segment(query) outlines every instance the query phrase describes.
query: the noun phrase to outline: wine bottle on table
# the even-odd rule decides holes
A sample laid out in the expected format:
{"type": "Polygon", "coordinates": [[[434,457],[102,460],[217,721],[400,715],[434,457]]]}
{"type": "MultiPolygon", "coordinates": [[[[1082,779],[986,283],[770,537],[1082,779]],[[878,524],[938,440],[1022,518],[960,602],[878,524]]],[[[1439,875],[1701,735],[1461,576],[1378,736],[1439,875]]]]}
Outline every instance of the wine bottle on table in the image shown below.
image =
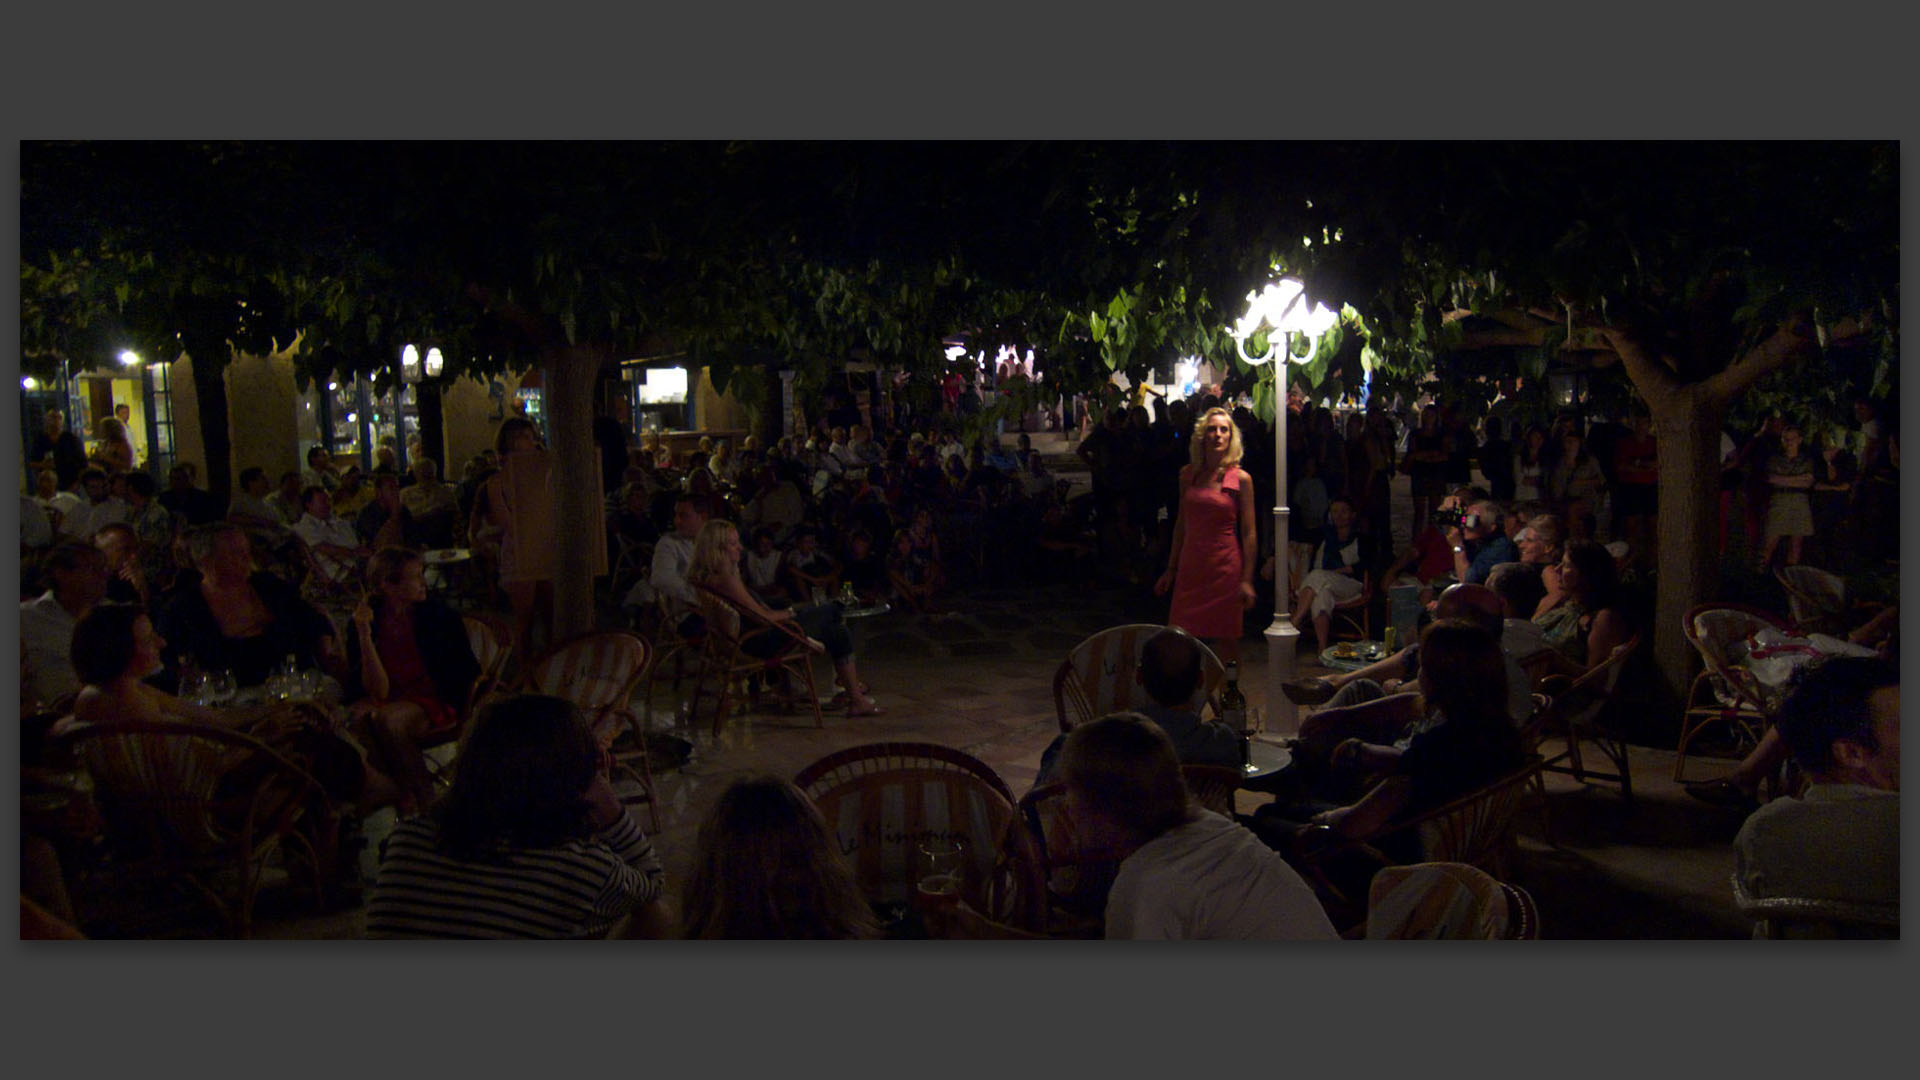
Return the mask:
{"type": "Polygon", "coordinates": [[[1240,737],[1243,765],[1247,763],[1250,755],[1249,741],[1250,737],[1247,702],[1239,686],[1238,662],[1227,663],[1226,685],[1221,694],[1220,707],[1222,722],[1237,732],[1240,737]]]}

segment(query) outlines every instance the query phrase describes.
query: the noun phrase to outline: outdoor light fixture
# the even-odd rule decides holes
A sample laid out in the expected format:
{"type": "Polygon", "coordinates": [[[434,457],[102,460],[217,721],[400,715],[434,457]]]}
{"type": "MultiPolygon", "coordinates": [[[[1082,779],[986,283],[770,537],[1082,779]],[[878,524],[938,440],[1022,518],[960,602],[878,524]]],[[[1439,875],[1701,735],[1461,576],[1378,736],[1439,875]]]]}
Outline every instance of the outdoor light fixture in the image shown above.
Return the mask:
{"type": "Polygon", "coordinates": [[[402,380],[408,383],[417,383],[421,377],[420,355],[415,345],[407,344],[403,349],[401,354],[402,370],[402,380]]]}
{"type": "Polygon", "coordinates": [[[118,359],[122,366],[128,367],[137,366],[140,362],[140,358],[133,350],[124,350],[119,354],[118,359]]]}
{"type": "Polygon", "coordinates": [[[23,390],[30,391],[37,389],[38,383],[34,376],[24,376],[21,380],[21,385],[23,390]]]}
{"type": "Polygon", "coordinates": [[[1304,333],[1313,341],[1339,321],[1338,313],[1306,301],[1303,285],[1294,279],[1284,278],[1248,295],[1249,309],[1230,331],[1241,357],[1257,367],[1284,356],[1284,361],[1275,364],[1274,410],[1276,489],[1274,516],[1275,597],[1273,622],[1265,632],[1268,648],[1268,723],[1287,736],[1297,731],[1297,710],[1292,709],[1281,685],[1294,675],[1298,632],[1290,618],[1289,549],[1289,509],[1287,505],[1287,393],[1286,362],[1297,362],[1290,351],[1293,333],[1304,333]],[[1264,332],[1267,337],[1267,349],[1257,357],[1248,351],[1248,340],[1264,332]]]}
{"type": "Polygon", "coordinates": [[[327,387],[329,391],[338,391],[338,382],[329,382],[327,387]]]}
{"type": "Polygon", "coordinates": [[[431,347],[426,354],[423,365],[424,374],[430,378],[437,378],[444,369],[444,359],[440,349],[436,347],[431,347]]]}

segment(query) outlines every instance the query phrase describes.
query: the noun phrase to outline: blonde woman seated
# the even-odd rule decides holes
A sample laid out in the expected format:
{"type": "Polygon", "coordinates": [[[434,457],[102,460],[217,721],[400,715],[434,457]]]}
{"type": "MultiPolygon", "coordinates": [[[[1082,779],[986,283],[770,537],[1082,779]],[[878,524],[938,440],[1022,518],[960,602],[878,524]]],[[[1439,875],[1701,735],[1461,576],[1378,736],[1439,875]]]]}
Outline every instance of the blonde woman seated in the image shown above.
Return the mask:
{"type": "MultiPolygon", "coordinates": [[[[804,637],[806,647],[817,653],[824,652],[832,658],[841,692],[833,701],[834,708],[845,704],[851,717],[879,715],[885,711],[867,695],[867,688],[859,679],[854,662],[851,636],[836,604],[829,602],[798,609],[775,610],[764,605],[746,585],[739,570],[743,551],[736,526],[727,520],[708,521],[698,534],[687,578],[693,585],[709,588],[770,623],[787,625],[804,637]]],[[[784,635],[762,634],[749,637],[742,646],[750,655],[772,657],[783,647],[784,635]]]]}
{"type": "Polygon", "coordinates": [[[816,940],[879,938],[880,926],[818,809],[795,785],[774,775],[740,779],[724,792],[699,830],[693,869],[683,900],[683,936],[690,939],[783,939],[816,940]]]}

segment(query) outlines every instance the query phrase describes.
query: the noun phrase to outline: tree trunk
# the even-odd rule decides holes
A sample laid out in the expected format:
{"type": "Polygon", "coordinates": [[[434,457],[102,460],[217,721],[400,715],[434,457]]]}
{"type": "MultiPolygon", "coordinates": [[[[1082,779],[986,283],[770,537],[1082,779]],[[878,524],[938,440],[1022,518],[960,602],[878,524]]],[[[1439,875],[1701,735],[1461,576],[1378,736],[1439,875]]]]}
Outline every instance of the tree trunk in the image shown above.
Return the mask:
{"type": "Polygon", "coordinates": [[[604,530],[596,526],[603,495],[597,482],[597,451],[592,435],[594,385],[603,357],[600,349],[578,346],[550,350],[545,354],[546,393],[555,469],[555,511],[561,526],[556,529],[553,640],[558,643],[595,628],[594,567],[604,559],[604,530]]]}
{"type": "Polygon", "coordinates": [[[1696,385],[1675,393],[1645,396],[1652,413],[1657,444],[1658,490],[1657,522],[1659,565],[1652,643],[1655,663],[1674,700],[1683,700],[1696,660],[1683,634],[1685,612],[1714,596],[1722,576],[1717,541],[1718,516],[1719,436],[1727,405],[1696,385]]]}
{"type": "MultiPolygon", "coordinates": [[[[231,440],[226,382],[226,357],[214,357],[209,348],[206,362],[194,357],[194,382],[204,459],[201,463],[205,489],[219,498],[223,506],[228,501],[232,488],[231,465],[231,440]]],[[[180,459],[179,448],[175,447],[175,461],[180,459]]]]}
{"type": "Polygon", "coordinates": [[[442,386],[436,381],[422,383],[416,389],[418,405],[419,433],[422,440],[425,455],[435,461],[439,477],[443,480],[449,480],[449,473],[446,464],[442,386]]]}

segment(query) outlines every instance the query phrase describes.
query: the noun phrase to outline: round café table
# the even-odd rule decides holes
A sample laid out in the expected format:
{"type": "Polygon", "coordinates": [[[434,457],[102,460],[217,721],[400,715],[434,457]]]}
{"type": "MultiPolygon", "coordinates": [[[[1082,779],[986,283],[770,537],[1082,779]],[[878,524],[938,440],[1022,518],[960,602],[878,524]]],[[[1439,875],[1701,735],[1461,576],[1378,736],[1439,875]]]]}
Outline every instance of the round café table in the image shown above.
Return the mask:
{"type": "Polygon", "coordinates": [[[1291,753],[1286,747],[1259,737],[1248,739],[1248,761],[1243,764],[1243,781],[1256,779],[1274,774],[1291,764],[1291,753]]]}
{"type": "Polygon", "coordinates": [[[1348,672],[1356,671],[1386,658],[1388,654],[1383,642],[1375,641],[1337,643],[1321,651],[1320,660],[1322,664],[1337,671],[1348,672]],[[1353,646],[1355,655],[1342,656],[1335,653],[1345,646],[1353,646]]]}
{"type": "Polygon", "coordinates": [[[430,586],[437,591],[446,592],[452,589],[452,568],[468,563],[472,558],[472,551],[467,548],[430,549],[420,556],[427,569],[430,586]]]}

